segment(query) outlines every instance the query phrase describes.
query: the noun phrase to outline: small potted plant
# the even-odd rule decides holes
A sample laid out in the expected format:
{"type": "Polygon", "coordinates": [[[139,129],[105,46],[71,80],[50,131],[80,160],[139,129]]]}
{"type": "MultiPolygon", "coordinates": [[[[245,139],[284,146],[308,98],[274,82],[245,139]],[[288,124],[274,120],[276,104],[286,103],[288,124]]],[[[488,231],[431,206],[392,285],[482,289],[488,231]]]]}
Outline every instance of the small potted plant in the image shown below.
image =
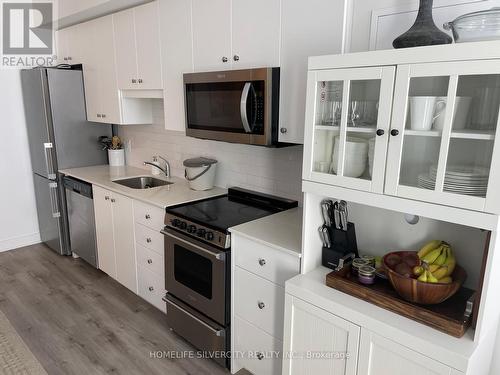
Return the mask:
{"type": "Polygon", "coordinates": [[[103,145],[103,149],[108,149],[108,157],[110,166],[125,166],[125,155],[122,143],[120,137],[116,136],[111,137],[113,138],[105,137],[101,137],[99,142],[103,145]]]}

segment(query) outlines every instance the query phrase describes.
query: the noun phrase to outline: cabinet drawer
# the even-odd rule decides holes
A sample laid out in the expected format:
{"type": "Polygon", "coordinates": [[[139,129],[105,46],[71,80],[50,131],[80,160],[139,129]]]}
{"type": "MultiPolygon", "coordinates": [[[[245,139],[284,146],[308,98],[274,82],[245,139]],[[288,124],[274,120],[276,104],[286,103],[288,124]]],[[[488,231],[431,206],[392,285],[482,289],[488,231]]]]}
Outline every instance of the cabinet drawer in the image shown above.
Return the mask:
{"type": "Polygon", "coordinates": [[[267,334],[239,317],[235,317],[234,326],[234,335],[235,339],[234,343],[236,352],[242,354],[235,360],[238,364],[253,373],[261,375],[272,375],[281,374],[282,361],[278,354],[282,352],[282,342],[267,334]]]}
{"type": "Polygon", "coordinates": [[[235,308],[235,313],[249,322],[278,339],[282,341],[283,335],[284,303],[284,297],[285,293],[283,288],[236,266],[235,270],[234,291],[235,300],[234,304],[235,308]]]}
{"type": "Polygon", "coordinates": [[[295,276],[300,273],[300,259],[280,251],[250,240],[250,239],[236,235],[233,241],[234,249],[233,253],[235,258],[236,265],[268,280],[284,287],[285,281],[295,276]]]}
{"type": "Polygon", "coordinates": [[[139,201],[134,201],[134,210],[135,222],[142,224],[159,232],[164,226],[164,221],[165,213],[163,209],[143,203],[139,201]]]}
{"type": "Polygon", "coordinates": [[[162,311],[166,313],[166,308],[165,304],[162,299],[165,294],[164,283],[162,279],[157,275],[150,271],[144,268],[139,266],[138,269],[138,294],[144,299],[162,311]]]}
{"type": "Polygon", "coordinates": [[[135,226],[136,238],[136,243],[149,249],[154,251],[163,257],[164,254],[164,236],[160,233],[159,229],[152,229],[136,222],[135,226]]]}
{"type": "Polygon", "coordinates": [[[136,243],[137,259],[137,265],[156,274],[163,282],[164,278],[164,257],[155,252],[136,243]]]}

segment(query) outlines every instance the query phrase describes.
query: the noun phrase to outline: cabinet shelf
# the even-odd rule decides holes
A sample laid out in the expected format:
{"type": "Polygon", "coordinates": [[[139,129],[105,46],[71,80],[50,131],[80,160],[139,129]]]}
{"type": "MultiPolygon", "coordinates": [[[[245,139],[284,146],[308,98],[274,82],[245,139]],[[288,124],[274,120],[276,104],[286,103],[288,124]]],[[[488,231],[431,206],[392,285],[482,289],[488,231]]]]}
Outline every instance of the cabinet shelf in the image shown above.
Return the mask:
{"type": "Polygon", "coordinates": [[[422,131],[418,130],[405,130],[405,133],[403,134],[410,136],[416,136],[435,137],[441,137],[442,133],[441,131],[435,130],[422,131]]]}
{"type": "Polygon", "coordinates": [[[463,129],[458,131],[453,131],[451,134],[451,138],[467,139],[484,140],[494,140],[495,138],[495,134],[494,130],[485,130],[467,129],[463,129]]]}
{"type": "MultiPolygon", "coordinates": [[[[376,130],[376,128],[361,127],[347,127],[347,132],[354,133],[356,133],[375,134],[376,130]]],[[[317,130],[321,130],[334,131],[339,132],[340,128],[339,126],[323,125],[316,125],[315,128],[317,130]]]]}
{"type": "Polygon", "coordinates": [[[340,129],[339,126],[323,125],[315,125],[315,129],[318,130],[334,131],[339,132],[340,129]]]}

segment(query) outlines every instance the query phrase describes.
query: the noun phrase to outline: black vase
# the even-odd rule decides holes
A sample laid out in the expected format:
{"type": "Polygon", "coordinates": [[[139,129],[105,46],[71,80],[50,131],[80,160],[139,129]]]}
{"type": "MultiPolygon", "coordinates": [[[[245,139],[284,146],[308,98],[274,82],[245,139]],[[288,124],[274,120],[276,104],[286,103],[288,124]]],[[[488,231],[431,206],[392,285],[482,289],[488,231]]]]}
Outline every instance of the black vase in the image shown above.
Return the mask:
{"type": "Polygon", "coordinates": [[[431,45],[448,44],[452,43],[452,37],[442,31],[435,25],[432,14],[433,0],[420,0],[420,4],[418,14],[414,24],[408,31],[396,38],[393,42],[393,48],[403,48],[423,46],[431,45]]]}

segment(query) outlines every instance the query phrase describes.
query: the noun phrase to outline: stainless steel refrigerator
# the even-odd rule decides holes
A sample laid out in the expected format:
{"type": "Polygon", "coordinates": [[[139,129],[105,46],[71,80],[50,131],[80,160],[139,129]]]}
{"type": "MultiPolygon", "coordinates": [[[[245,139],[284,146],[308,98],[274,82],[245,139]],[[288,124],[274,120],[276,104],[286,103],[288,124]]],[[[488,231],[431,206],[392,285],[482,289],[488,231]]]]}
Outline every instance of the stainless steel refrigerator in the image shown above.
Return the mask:
{"type": "Polygon", "coordinates": [[[42,241],[59,254],[66,255],[71,254],[65,192],[62,176],[57,170],[78,167],[107,164],[107,155],[98,142],[99,136],[110,136],[112,132],[110,125],[88,122],[86,116],[84,90],[82,71],[77,69],[37,68],[21,71],[21,76],[27,129],[34,181],[39,227],[42,241]]]}

